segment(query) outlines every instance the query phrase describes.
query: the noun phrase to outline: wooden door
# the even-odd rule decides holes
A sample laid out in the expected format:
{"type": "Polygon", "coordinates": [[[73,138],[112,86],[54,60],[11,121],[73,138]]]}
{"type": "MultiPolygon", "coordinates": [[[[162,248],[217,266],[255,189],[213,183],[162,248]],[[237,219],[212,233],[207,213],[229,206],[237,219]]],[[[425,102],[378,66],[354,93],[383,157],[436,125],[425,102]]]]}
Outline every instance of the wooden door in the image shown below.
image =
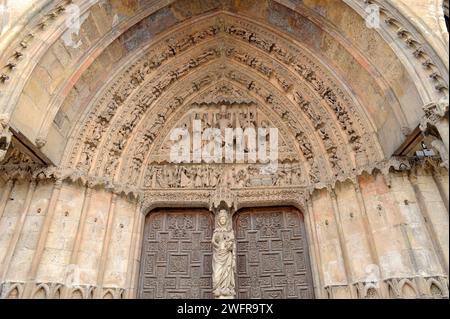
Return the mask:
{"type": "Polygon", "coordinates": [[[237,245],[237,298],[274,299],[283,299],[287,298],[306,299],[314,298],[311,267],[309,259],[307,241],[303,216],[298,210],[288,207],[273,207],[269,208],[246,209],[236,213],[234,219],[234,228],[236,233],[237,245]]]}
{"type": "Polygon", "coordinates": [[[211,265],[212,257],[211,237],[213,229],[213,215],[209,211],[201,209],[165,209],[152,212],[146,217],[144,230],[138,297],[144,299],[156,299],[160,298],[171,299],[181,298],[185,299],[194,298],[212,298],[212,269],[211,265]]]}

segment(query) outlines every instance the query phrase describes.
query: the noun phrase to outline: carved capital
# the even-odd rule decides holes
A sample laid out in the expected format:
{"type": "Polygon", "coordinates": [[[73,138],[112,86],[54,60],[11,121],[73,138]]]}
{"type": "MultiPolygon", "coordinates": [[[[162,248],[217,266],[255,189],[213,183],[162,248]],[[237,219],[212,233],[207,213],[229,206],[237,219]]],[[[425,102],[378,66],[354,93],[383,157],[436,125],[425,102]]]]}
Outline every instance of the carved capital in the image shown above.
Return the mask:
{"type": "Polygon", "coordinates": [[[426,104],[423,108],[425,115],[422,119],[420,125],[420,129],[425,133],[428,129],[428,125],[436,126],[440,120],[448,114],[449,106],[449,102],[448,97],[442,99],[437,102],[433,102],[426,104]]]}

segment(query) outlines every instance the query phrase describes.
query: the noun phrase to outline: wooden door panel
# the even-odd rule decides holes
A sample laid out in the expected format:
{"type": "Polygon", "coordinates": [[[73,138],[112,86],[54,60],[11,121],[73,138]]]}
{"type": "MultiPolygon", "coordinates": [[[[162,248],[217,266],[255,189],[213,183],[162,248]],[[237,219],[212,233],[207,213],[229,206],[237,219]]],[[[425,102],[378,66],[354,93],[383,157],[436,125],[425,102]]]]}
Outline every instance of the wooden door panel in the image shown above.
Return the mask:
{"type": "Polygon", "coordinates": [[[185,299],[198,298],[212,298],[212,270],[211,266],[212,258],[211,236],[213,229],[213,215],[206,210],[195,210],[181,209],[179,210],[160,210],[149,214],[146,218],[142,251],[139,290],[139,298],[146,299],[156,299],[163,298],[172,299],[181,298],[185,299]]]}
{"type": "Polygon", "coordinates": [[[314,297],[311,269],[308,254],[303,217],[298,211],[292,208],[278,208],[247,209],[239,212],[235,215],[234,221],[237,243],[237,292],[238,298],[262,298],[277,299],[292,298],[309,299],[314,297]]]}

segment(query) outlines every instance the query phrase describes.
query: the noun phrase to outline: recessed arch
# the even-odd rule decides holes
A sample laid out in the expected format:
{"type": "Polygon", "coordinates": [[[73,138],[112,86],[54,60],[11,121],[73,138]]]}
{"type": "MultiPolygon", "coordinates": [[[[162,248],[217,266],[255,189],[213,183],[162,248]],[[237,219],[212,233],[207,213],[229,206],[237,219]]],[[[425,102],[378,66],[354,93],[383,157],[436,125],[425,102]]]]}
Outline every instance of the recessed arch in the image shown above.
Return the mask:
{"type": "Polygon", "coordinates": [[[401,294],[402,298],[416,298],[417,296],[417,292],[413,285],[410,281],[407,280],[406,279],[401,287],[401,294]]]}
{"type": "Polygon", "coordinates": [[[83,299],[85,298],[84,295],[83,291],[80,289],[74,289],[71,294],[71,298],[74,299],[83,299]]]}
{"type": "Polygon", "coordinates": [[[34,294],[33,299],[46,299],[48,295],[48,291],[46,290],[44,286],[40,286],[42,287],[38,287],[38,288],[34,294]]]}
{"type": "Polygon", "coordinates": [[[46,298],[58,297],[101,298],[127,298],[135,296],[142,228],[148,210],[182,208],[214,211],[227,205],[231,214],[238,210],[290,205],[303,212],[307,236],[311,243],[315,296],[332,298],[399,297],[448,297],[447,281],[448,265],[447,215],[448,136],[448,35],[443,34],[442,0],[427,0],[433,7],[388,0],[245,0],[159,0],[149,1],[29,0],[40,2],[0,37],[0,225],[5,234],[0,241],[0,258],[5,266],[0,287],[4,298],[14,288],[18,297],[32,298],[45,292],[46,298]],[[202,127],[272,127],[280,130],[280,150],[276,173],[263,163],[169,163],[170,135],[174,128],[189,127],[191,119],[202,119],[202,127]],[[425,275],[405,252],[405,247],[431,258],[425,275]],[[80,29],[75,32],[64,23],[74,6],[82,10],[80,29]],[[406,213],[412,208],[427,218],[425,227],[413,227],[406,213]],[[368,5],[380,10],[380,25],[372,26],[367,20],[368,5]],[[380,267],[376,288],[366,281],[368,267],[380,267]],[[73,288],[70,284],[72,266],[79,267],[80,278],[73,288]],[[64,249],[55,249],[54,242],[64,243],[64,249]]]}
{"type": "MultiPolygon", "coordinates": [[[[112,149],[106,149],[106,150],[101,152],[104,154],[110,154],[109,156],[113,156],[111,154],[111,151],[113,155],[115,151],[112,149]]],[[[125,130],[124,133],[119,133],[121,134],[125,134],[130,135],[131,133],[131,132],[127,130],[131,130],[133,128],[128,128],[128,126],[124,126],[123,129],[125,130]]],[[[88,142],[87,146],[85,146],[85,148],[87,147],[88,149],[94,146],[93,142],[88,142]],[[93,146],[90,146],[91,145],[93,146]]],[[[109,164],[115,164],[112,162],[105,166],[109,169],[112,165],[109,164]]],[[[321,134],[326,134],[326,136],[330,136],[330,133],[328,133],[325,131],[321,134]]],[[[378,143],[367,143],[368,145],[372,145],[372,144],[376,145],[378,143]]],[[[339,155],[334,154],[332,155],[336,158],[339,157],[339,155]]],[[[95,154],[91,154],[90,157],[95,158],[95,154]]],[[[342,156],[347,152],[340,152],[342,153],[340,156],[342,156]]],[[[339,131],[339,129],[338,129],[340,125],[337,125],[336,129],[339,131]]],[[[367,125],[362,125],[362,127],[365,127],[367,125]]],[[[101,117],[100,116],[100,121],[102,121],[101,117]]],[[[353,129],[350,131],[354,132],[353,129]]],[[[114,122],[114,118],[116,118],[115,116],[113,119],[114,122]]],[[[95,137],[95,132],[93,132],[94,134],[95,137]]],[[[145,84],[143,84],[144,86],[145,88],[145,84]]],[[[113,123],[110,125],[114,125],[113,123]]],[[[332,123],[333,121],[329,122],[332,123]]],[[[257,76],[256,73],[255,76],[257,76]]],[[[314,124],[317,125],[317,124],[318,123],[314,124]]],[[[370,133],[371,132],[367,133],[370,134],[370,133]]],[[[234,29],[231,31],[233,31],[234,29]]],[[[134,79],[136,79],[135,77],[134,79]]],[[[106,135],[108,135],[107,133],[106,135]]],[[[334,163],[333,165],[335,165],[334,163]]],[[[89,132],[89,129],[88,130],[89,132]]],[[[126,145],[126,142],[125,143],[126,145]]]]}
{"type": "Polygon", "coordinates": [[[113,295],[111,291],[109,291],[105,293],[102,299],[114,299],[113,295]]]}
{"type": "Polygon", "coordinates": [[[19,299],[21,296],[21,291],[20,287],[16,286],[13,286],[7,294],[6,293],[7,299],[19,299]]]}
{"type": "MultiPolygon", "coordinates": [[[[324,56],[331,53],[324,50],[324,54],[318,54],[317,46],[303,38],[304,34],[300,31],[298,39],[292,30],[298,30],[299,26],[309,26],[321,31],[318,33],[329,36],[328,40],[339,43],[338,47],[349,52],[349,56],[354,56],[356,61],[360,61],[373,66],[366,69],[375,81],[382,81],[376,85],[384,90],[390,86],[380,83],[386,81],[391,84],[393,79],[386,79],[393,74],[378,71],[383,69],[373,55],[367,53],[367,48],[358,44],[356,37],[343,27],[339,20],[334,21],[331,13],[332,2],[327,2],[322,3],[324,15],[318,14],[315,8],[306,4],[288,5],[281,1],[271,1],[260,4],[260,10],[253,11],[255,8],[254,3],[240,10],[239,18],[252,19],[261,25],[265,23],[268,28],[276,31],[278,35],[300,43],[304,43],[308,49],[327,63],[331,62],[330,57],[324,56]],[[297,22],[290,26],[279,22],[285,19],[289,21],[288,16],[297,22]],[[276,17],[284,17],[277,21],[276,17]]],[[[185,1],[172,1],[166,4],[155,2],[147,7],[134,7],[130,9],[124,19],[119,19],[119,24],[123,33],[106,32],[102,37],[94,40],[82,49],[87,49],[85,55],[79,55],[79,62],[82,66],[82,72],[78,71],[56,86],[59,93],[53,94],[55,103],[52,111],[46,115],[45,119],[53,119],[65,98],[77,82],[82,79],[82,74],[105,53],[110,54],[112,47],[128,41],[127,31],[135,32],[166,16],[173,20],[168,24],[160,24],[159,29],[149,37],[141,40],[150,42],[158,37],[163,36],[165,31],[171,28],[176,28],[192,21],[194,16],[197,20],[203,15],[208,15],[207,11],[226,12],[235,12],[240,5],[236,3],[211,3],[207,2],[190,10],[192,15],[187,15],[180,9],[186,5],[185,1]]],[[[41,132],[34,134],[38,140],[43,152],[47,152],[49,146],[44,145],[50,134],[55,139],[57,134],[50,121],[43,124],[41,132]]],[[[86,26],[99,18],[99,14],[106,8],[101,5],[91,6],[86,2],[81,9],[88,15],[86,26]]],[[[357,19],[361,9],[351,2],[339,4],[341,12],[347,12],[357,19]]],[[[364,34],[369,35],[373,39],[374,47],[378,51],[384,46],[383,39],[372,30],[365,30],[364,34]]],[[[391,95],[398,97],[398,104],[405,105],[403,101],[405,98],[398,95],[399,89],[395,87],[391,95]]],[[[338,72],[337,76],[354,90],[344,72],[338,72]]],[[[62,150],[50,152],[48,158],[56,159],[61,156],[62,150]]],[[[129,53],[136,54],[133,50],[142,46],[128,42],[129,53]]],[[[401,105],[394,113],[399,114],[403,112],[409,116],[410,112],[398,111],[406,108],[401,105]]],[[[61,28],[53,35],[56,40],[65,30],[61,28]]],[[[46,60],[37,55],[36,62],[46,60]]],[[[367,100],[362,110],[367,113],[367,100]]],[[[358,92],[356,99],[365,98],[358,92]]],[[[11,98],[9,105],[16,105],[12,102],[17,99],[11,98]]],[[[377,123],[377,134],[382,134],[377,123]]],[[[400,123],[400,127],[410,125],[406,123],[400,123]]],[[[111,13],[118,9],[112,6],[111,13]]],[[[383,8],[382,14],[386,14],[387,10],[383,8]]],[[[358,27],[363,27],[359,20],[358,27]]],[[[42,47],[40,52],[46,52],[42,47]]],[[[389,117],[389,121],[393,121],[393,118],[389,117]]],[[[335,65],[329,69],[335,69],[335,65]]],[[[370,121],[374,120],[370,115],[370,121]]],[[[449,77],[444,74],[443,78],[449,77]]],[[[395,104],[390,101],[391,106],[395,104]]],[[[60,118],[66,115],[61,114],[60,118]]],[[[60,138],[67,139],[67,136],[60,138]]]]}
{"type": "Polygon", "coordinates": [[[430,295],[434,298],[441,299],[439,298],[444,298],[445,293],[441,283],[436,280],[432,278],[431,278],[428,283],[430,295]]]}

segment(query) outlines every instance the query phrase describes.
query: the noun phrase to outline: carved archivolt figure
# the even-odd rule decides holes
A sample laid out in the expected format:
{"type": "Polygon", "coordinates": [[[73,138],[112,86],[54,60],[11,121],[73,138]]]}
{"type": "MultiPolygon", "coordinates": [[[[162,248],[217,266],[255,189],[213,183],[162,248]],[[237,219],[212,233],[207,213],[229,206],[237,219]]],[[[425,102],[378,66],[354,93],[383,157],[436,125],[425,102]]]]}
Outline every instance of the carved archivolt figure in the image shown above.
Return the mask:
{"type": "Polygon", "coordinates": [[[213,251],[213,293],[216,298],[225,299],[232,299],[235,295],[235,281],[236,259],[236,243],[231,224],[231,219],[227,211],[221,210],[217,216],[217,224],[212,237],[213,251]]]}

